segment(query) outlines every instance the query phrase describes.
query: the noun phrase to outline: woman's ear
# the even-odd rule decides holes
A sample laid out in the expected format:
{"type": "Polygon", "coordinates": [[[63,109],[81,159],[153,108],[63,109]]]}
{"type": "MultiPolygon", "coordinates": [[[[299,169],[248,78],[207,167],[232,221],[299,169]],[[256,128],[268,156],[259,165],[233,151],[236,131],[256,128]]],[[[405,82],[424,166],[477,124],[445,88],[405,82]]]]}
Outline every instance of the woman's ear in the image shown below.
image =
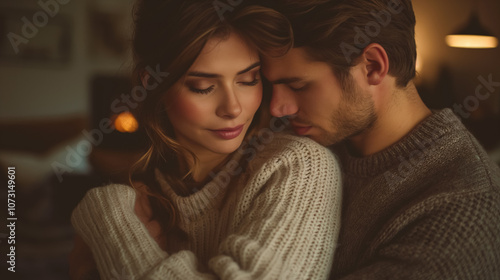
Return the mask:
{"type": "Polygon", "coordinates": [[[367,80],[370,85],[379,85],[385,78],[389,71],[389,61],[388,56],[384,48],[380,44],[374,43],[367,46],[362,54],[364,66],[366,67],[366,76],[367,80]]]}

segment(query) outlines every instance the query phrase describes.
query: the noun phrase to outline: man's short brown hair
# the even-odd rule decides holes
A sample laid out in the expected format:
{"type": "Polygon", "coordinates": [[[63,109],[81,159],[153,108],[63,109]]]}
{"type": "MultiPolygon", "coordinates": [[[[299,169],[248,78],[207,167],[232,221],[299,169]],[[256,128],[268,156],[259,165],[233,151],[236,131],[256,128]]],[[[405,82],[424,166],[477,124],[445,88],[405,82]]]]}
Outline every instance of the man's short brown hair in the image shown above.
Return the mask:
{"type": "Polygon", "coordinates": [[[416,63],[415,18],[411,0],[276,0],[271,6],[288,17],[293,27],[295,40],[294,47],[305,47],[312,60],[323,61],[330,64],[343,85],[347,84],[350,68],[356,64],[365,47],[372,43],[378,43],[384,48],[388,55],[390,64],[389,75],[396,77],[396,82],[399,87],[406,87],[416,74],[415,67],[416,63]]]}

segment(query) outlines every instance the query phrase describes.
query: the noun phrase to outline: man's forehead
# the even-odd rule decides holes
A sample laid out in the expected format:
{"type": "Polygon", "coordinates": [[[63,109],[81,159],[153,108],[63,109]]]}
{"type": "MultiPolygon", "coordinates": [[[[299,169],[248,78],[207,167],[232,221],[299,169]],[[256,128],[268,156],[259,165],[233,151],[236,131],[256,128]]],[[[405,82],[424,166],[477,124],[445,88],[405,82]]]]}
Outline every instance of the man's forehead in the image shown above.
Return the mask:
{"type": "Polygon", "coordinates": [[[304,69],[311,61],[307,59],[305,51],[303,48],[292,48],[286,55],[279,57],[274,58],[270,57],[264,57],[262,60],[262,70],[264,75],[268,80],[273,81],[287,79],[296,79],[304,75],[304,69]]]}
{"type": "Polygon", "coordinates": [[[304,48],[292,48],[292,49],[285,54],[285,55],[277,57],[274,57],[264,56],[263,59],[264,64],[268,64],[272,67],[278,65],[292,65],[298,63],[304,64],[310,60],[307,58],[307,54],[304,48]]]}

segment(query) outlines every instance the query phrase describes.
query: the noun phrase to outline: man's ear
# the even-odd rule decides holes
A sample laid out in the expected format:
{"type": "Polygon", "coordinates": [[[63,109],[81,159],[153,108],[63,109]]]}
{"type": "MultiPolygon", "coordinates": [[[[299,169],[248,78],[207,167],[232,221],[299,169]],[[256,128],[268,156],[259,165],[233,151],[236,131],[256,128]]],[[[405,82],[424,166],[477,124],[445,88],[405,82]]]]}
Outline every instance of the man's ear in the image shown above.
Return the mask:
{"type": "Polygon", "coordinates": [[[365,70],[367,80],[370,85],[378,85],[382,82],[389,71],[389,59],[387,54],[384,48],[380,44],[374,43],[367,46],[364,50],[362,55],[363,59],[362,62],[366,68],[365,70]]]}

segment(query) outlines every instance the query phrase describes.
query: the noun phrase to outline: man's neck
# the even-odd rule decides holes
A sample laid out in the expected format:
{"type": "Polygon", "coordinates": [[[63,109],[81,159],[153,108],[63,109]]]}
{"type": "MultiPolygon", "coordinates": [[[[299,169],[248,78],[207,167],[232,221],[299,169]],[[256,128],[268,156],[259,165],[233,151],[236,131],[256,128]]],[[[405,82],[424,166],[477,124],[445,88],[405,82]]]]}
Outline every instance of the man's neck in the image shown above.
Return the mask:
{"type": "Polygon", "coordinates": [[[407,89],[394,92],[390,96],[386,106],[383,106],[378,109],[377,120],[371,128],[360,134],[350,139],[351,148],[360,156],[368,156],[384,150],[396,143],[409,133],[420,123],[432,114],[420,98],[414,85],[410,85],[407,89]]]}

